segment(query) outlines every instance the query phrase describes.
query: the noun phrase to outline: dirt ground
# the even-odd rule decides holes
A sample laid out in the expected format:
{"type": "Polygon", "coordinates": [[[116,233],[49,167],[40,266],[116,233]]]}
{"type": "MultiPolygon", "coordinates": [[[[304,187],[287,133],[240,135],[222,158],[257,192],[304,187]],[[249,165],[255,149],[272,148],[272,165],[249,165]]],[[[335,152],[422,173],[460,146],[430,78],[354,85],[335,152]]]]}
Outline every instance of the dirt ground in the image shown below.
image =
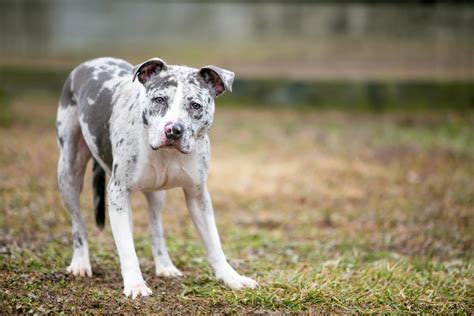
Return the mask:
{"type": "Polygon", "coordinates": [[[132,301],[123,297],[118,260],[108,224],[102,233],[94,226],[93,219],[89,169],[81,202],[87,223],[94,276],[90,279],[73,278],[65,272],[72,254],[71,227],[67,212],[62,206],[56,183],[56,164],[58,153],[54,133],[55,100],[26,98],[15,101],[12,126],[0,128],[0,313],[57,312],[73,313],[160,312],[171,314],[195,312],[240,312],[297,311],[361,313],[410,312],[474,312],[474,280],[474,117],[473,113],[370,113],[299,109],[218,108],[211,133],[212,157],[209,184],[224,249],[233,267],[260,282],[258,290],[230,291],[213,279],[202,248],[185,207],[181,190],[169,191],[164,217],[164,225],[171,256],[184,276],[178,279],[163,279],[155,276],[148,234],[148,217],[145,200],[139,193],[133,198],[135,242],[144,276],[154,293],[151,297],[132,301]]]}

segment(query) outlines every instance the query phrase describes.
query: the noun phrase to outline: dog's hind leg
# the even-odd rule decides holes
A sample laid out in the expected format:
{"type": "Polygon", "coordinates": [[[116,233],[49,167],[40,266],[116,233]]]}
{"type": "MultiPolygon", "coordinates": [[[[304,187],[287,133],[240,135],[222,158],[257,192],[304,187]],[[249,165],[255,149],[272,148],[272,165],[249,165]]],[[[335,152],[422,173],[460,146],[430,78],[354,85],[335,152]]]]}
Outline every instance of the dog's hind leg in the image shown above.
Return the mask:
{"type": "Polygon", "coordinates": [[[150,232],[153,250],[153,254],[155,265],[155,271],[157,276],[170,277],[181,276],[182,274],[174,265],[169,255],[165,241],[161,218],[161,212],[164,204],[165,196],[165,191],[157,191],[155,192],[148,192],[144,193],[148,203],[150,215],[150,232]]]}
{"type": "MultiPolygon", "coordinates": [[[[80,196],[83,186],[83,181],[86,165],[91,156],[90,151],[85,142],[79,125],[77,104],[76,106],[70,99],[71,103],[65,104],[61,102],[59,107],[56,125],[57,129],[58,144],[60,148],[60,155],[58,165],[58,182],[60,191],[64,205],[68,210],[71,216],[72,222],[73,248],[73,255],[71,263],[66,270],[74,275],[85,276],[92,276],[92,271],[90,263],[86,229],[80,211],[80,196]]],[[[61,101],[65,99],[63,94],[61,101]]]]}

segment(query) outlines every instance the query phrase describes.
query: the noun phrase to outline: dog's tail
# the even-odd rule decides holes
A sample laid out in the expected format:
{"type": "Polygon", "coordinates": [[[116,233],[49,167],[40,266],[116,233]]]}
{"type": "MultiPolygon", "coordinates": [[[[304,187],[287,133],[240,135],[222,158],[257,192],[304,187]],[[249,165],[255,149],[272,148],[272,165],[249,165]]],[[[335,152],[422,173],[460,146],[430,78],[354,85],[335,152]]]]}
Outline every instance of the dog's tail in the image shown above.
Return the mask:
{"type": "Polygon", "coordinates": [[[92,179],[93,193],[93,201],[95,214],[95,218],[97,226],[102,230],[104,226],[105,222],[105,197],[106,175],[104,169],[100,165],[94,158],[93,161],[92,174],[93,180],[92,179]]]}

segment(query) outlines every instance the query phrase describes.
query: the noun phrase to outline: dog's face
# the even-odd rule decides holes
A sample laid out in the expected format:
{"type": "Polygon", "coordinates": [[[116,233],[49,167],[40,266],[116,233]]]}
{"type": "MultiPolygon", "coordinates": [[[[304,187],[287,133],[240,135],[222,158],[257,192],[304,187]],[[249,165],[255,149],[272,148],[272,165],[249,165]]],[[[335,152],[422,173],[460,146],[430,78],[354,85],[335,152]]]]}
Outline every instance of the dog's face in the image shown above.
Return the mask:
{"type": "Polygon", "coordinates": [[[146,102],[142,103],[141,108],[142,121],[148,132],[148,140],[152,149],[156,150],[166,147],[171,147],[187,154],[194,150],[196,139],[203,136],[212,124],[214,112],[214,99],[222,94],[227,90],[231,91],[234,73],[214,66],[207,66],[200,69],[196,69],[183,66],[177,66],[167,65],[162,59],[154,58],[134,67],[134,80],[137,79],[146,88],[146,102]]]}

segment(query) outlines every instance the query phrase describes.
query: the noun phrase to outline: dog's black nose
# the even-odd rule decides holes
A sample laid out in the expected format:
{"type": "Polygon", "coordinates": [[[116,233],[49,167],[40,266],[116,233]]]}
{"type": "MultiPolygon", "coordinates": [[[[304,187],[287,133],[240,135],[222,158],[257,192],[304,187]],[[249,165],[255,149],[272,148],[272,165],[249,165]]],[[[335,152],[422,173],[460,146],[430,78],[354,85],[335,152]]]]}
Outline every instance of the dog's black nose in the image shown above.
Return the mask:
{"type": "Polygon", "coordinates": [[[172,124],[174,123],[170,123],[166,125],[165,130],[165,134],[168,139],[173,140],[178,140],[182,135],[184,131],[184,128],[182,124],[178,123],[172,124]]]}

